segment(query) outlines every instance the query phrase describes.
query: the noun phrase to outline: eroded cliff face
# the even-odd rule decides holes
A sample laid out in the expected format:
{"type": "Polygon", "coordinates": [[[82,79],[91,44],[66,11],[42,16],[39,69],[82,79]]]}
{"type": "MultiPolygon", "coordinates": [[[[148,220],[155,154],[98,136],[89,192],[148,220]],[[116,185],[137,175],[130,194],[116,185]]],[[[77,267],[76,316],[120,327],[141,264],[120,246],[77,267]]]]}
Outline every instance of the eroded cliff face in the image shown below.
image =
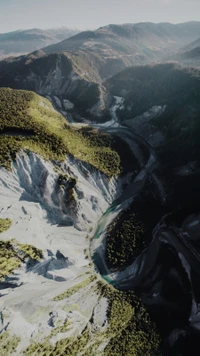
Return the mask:
{"type": "MultiPolygon", "coordinates": [[[[10,235],[19,235],[20,241],[32,242],[50,248],[49,243],[45,237],[41,238],[42,231],[51,229],[62,230],[61,225],[66,228],[66,232],[70,230],[73,234],[77,235],[81,234],[85,236],[94,228],[97,221],[120,191],[120,183],[114,178],[108,180],[106,176],[90,166],[72,158],[68,158],[62,163],[55,165],[44,160],[37,154],[21,152],[17,157],[16,161],[11,172],[1,168],[0,186],[1,184],[1,201],[0,205],[1,213],[5,218],[9,217],[13,222],[11,229],[5,234],[10,235]],[[40,229],[40,225],[45,223],[45,229],[40,229]],[[20,234],[16,233],[20,229],[20,234]]],[[[58,239],[56,234],[55,239],[55,251],[63,246],[58,246],[58,239]]],[[[64,245],[61,253],[67,254],[67,249],[64,245]]]]}
{"type": "Polygon", "coordinates": [[[32,90],[41,95],[51,98],[58,110],[63,111],[65,116],[70,113],[73,113],[74,118],[80,121],[81,118],[86,118],[91,116],[94,121],[97,114],[100,119],[105,115],[110,99],[100,77],[97,69],[89,55],[65,53],[58,53],[46,55],[35,52],[27,56],[22,56],[17,58],[10,59],[10,61],[2,61],[0,65],[0,70],[2,73],[0,86],[9,87],[16,89],[32,90]],[[55,95],[61,103],[59,104],[54,98],[55,95]],[[66,100],[71,102],[70,107],[66,104],[66,100]]]}
{"type": "MultiPolygon", "coordinates": [[[[108,100],[105,89],[100,83],[93,82],[88,80],[84,78],[84,75],[78,74],[72,69],[67,76],[63,71],[61,67],[59,61],[56,65],[56,67],[49,70],[46,76],[42,76],[35,71],[31,69],[30,73],[24,81],[27,89],[29,88],[35,91],[39,94],[45,96],[49,96],[53,101],[53,96],[55,95],[61,100],[62,106],[63,111],[66,111],[65,116],[67,116],[67,112],[69,113],[73,112],[75,116],[79,114],[80,108],[82,113],[81,116],[85,116],[86,110],[88,114],[97,115],[100,117],[103,115],[103,110],[106,109],[108,100]],[[65,101],[69,99],[71,103],[71,107],[66,107],[65,101]],[[85,102],[87,102],[87,107],[85,106],[85,102]]],[[[59,106],[56,108],[59,109],[59,106]]]]}
{"type": "Polygon", "coordinates": [[[12,171],[0,169],[0,207],[1,217],[8,218],[13,222],[9,230],[1,234],[1,239],[5,241],[14,239],[19,243],[32,245],[42,250],[43,258],[38,262],[30,259],[24,263],[1,283],[1,294],[0,309],[2,314],[1,323],[1,330],[9,333],[8,339],[18,340],[16,349],[12,351],[14,355],[20,355],[28,346],[30,342],[42,342],[55,329],[53,343],[60,339],[80,335],[93,315],[94,326],[103,331],[106,324],[107,299],[100,296],[95,285],[96,275],[88,257],[89,238],[92,234],[98,220],[121,190],[119,182],[113,178],[109,180],[102,174],[90,166],[72,158],[68,158],[61,164],[55,165],[32,153],[20,152],[12,166],[12,171]],[[59,298],[56,303],[54,298],[68,290],[74,285],[78,286],[74,296],[74,290],[71,291],[71,299],[59,298]],[[68,331],[66,324],[72,324],[68,331]]]}

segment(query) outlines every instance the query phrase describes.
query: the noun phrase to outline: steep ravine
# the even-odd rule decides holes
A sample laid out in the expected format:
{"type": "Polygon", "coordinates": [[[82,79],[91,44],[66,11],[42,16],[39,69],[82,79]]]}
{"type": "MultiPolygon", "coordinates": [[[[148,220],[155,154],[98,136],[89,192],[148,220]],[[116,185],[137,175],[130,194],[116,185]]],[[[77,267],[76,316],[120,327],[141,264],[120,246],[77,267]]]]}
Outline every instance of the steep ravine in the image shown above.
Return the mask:
{"type": "Polygon", "coordinates": [[[89,257],[89,242],[94,233],[98,221],[114,200],[121,195],[123,180],[114,178],[108,178],[91,166],[69,157],[64,162],[59,164],[47,162],[37,155],[29,152],[21,151],[12,165],[12,171],[1,168],[0,173],[0,213],[2,219],[10,219],[12,226],[6,231],[2,232],[0,236],[2,241],[9,241],[13,246],[17,243],[31,245],[42,251],[43,257],[38,261],[28,258],[4,280],[0,282],[0,310],[1,314],[0,327],[0,353],[6,355],[63,355],[67,354],[73,356],[77,355],[110,356],[112,350],[113,355],[122,354],[124,346],[128,356],[134,352],[139,356],[146,354],[150,356],[159,355],[159,336],[154,324],[138,299],[134,296],[130,297],[108,286],[96,271],[89,257]],[[128,339],[125,345],[120,340],[124,335],[128,339]],[[124,317],[119,318],[119,311],[124,317]]]}
{"type": "Polygon", "coordinates": [[[75,333],[81,333],[91,316],[92,311],[98,304],[102,305],[101,310],[97,319],[106,319],[106,299],[98,303],[98,292],[91,295],[89,300],[85,299],[91,285],[82,289],[82,293],[74,297],[73,303],[68,306],[62,302],[55,305],[53,298],[62,293],[73,285],[78,283],[95,274],[87,256],[88,244],[88,237],[91,233],[96,222],[120,191],[120,183],[113,178],[108,181],[105,176],[88,165],[74,159],[70,158],[58,166],[54,166],[33,153],[20,152],[11,170],[0,169],[0,206],[1,218],[9,218],[12,222],[11,228],[0,236],[5,241],[15,239],[20,243],[33,245],[43,251],[43,260],[36,264],[29,261],[26,265],[22,265],[13,275],[8,276],[5,282],[0,283],[1,292],[0,307],[3,316],[2,331],[7,324],[9,333],[21,339],[15,354],[19,356],[29,343],[29,339],[34,340],[34,335],[47,335],[52,329],[48,321],[49,313],[54,316],[54,324],[62,324],[66,318],[72,322],[75,333]],[[68,192],[67,181],[62,177],[68,177],[77,180],[70,200],[67,196],[68,192]],[[63,312],[64,305],[70,310],[63,312]],[[85,296],[81,302],[81,295],[85,296]]]}
{"type": "MultiPolygon", "coordinates": [[[[140,168],[133,181],[111,205],[101,218],[91,244],[91,253],[93,260],[104,279],[117,288],[124,291],[134,289],[152,315],[156,320],[163,338],[162,353],[166,356],[189,355],[192,349],[193,355],[199,355],[195,348],[198,344],[199,327],[199,290],[198,285],[200,265],[199,234],[199,216],[196,212],[199,207],[187,208],[183,211],[171,212],[168,195],[168,191],[156,173],[162,169],[157,159],[155,150],[147,141],[129,128],[123,127],[118,124],[116,128],[117,117],[114,109],[112,113],[112,120],[104,125],[94,125],[105,131],[119,136],[128,143],[134,156],[138,161],[140,168]],[[130,207],[137,209],[137,197],[143,195],[146,189],[145,183],[150,177],[151,183],[148,188],[149,192],[156,192],[160,200],[160,210],[166,211],[161,220],[157,217],[157,223],[151,233],[151,242],[132,262],[127,268],[109,269],[106,258],[106,245],[107,231],[118,216],[130,207]],[[143,155],[142,145],[149,151],[149,157],[143,155]]],[[[151,208],[144,199],[142,209],[149,215],[151,208]]],[[[176,205],[176,197],[173,204],[176,205]]]]}

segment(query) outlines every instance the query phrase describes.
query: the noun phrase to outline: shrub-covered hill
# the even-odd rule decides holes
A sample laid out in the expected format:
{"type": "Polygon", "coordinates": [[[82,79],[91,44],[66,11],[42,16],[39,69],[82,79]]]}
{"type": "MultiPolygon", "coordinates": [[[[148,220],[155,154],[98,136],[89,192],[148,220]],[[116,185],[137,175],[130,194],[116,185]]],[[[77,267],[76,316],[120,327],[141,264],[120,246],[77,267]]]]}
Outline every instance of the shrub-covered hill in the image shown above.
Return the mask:
{"type": "Polygon", "coordinates": [[[120,159],[118,154],[112,147],[112,140],[108,135],[100,134],[96,131],[88,128],[76,129],[68,124],[65,118],[54,110],[50,102],[37,94],[28,91],[14,90],[6,88],[0,88],[0,165],[9,168],[12,160],[20,149],[26,149],[42,155],[46,159],[61,161],[65,159],[66,154],[71,154],[75,157],[94,166],[108,176],[116,175],[120,173],[120,159]]]}

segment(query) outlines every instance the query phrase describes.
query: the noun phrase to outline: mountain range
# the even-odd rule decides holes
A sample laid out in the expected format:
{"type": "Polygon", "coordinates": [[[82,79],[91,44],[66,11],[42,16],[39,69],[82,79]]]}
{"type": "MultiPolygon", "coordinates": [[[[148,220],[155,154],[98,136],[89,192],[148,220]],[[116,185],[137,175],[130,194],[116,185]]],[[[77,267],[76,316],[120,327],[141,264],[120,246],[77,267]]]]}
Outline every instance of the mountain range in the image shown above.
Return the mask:
{"type": "Polygon", "coordinates": [[[198,38],[198,39],[181,48],[177,53],[175,53],[167,58],[173,61],[177,61],[183,65],[187,66],[200,67],[200,38],[198,38]]]}
{"type": "Polygon", "coordinates": [[[77,29],[72,29],[65,27],[60,27],[62,28],[48,29],[47,30],[37,29],[19,30],[11,32],[5,33],[0,34],[0,59],[11,56],[16,56],[24,53],[28,53],[41,48],[42,47],[54,44],[62,40],[72,36],[80,31],[77,29]]]}
{"type": "MultiPolygon", "coordinates": [[[[18,355],[125,356],[198,356],[200,321],[199,305],[200,251],[200,193],[199,186],[200,164],[200,101],[200,71],[198,67],[200,22],[190,22],[176,25],[167,23],[142,23],[104,26],[94,31],[85,31],[47,46],[45,36],[33,29],[33,36],[42,36],[41,47],[26,54],[0,60],[0,281],[2,302],[0,312],[0,354],[18,355]]],[[[48,40],[57,41],[60,34],[48,31],[48,40]]],[[[18,33],[21,38],[27,34],[18,33]]]]}
{"type": "Polygon", "coordinates": [[[178,51],[182,46],[186,45],[195,40],[199,37],[200,29],[200,22],[190,22],[176,25],[168,23],[162,23],[158,24],[150,23],[144,23],[117,25],[110,25],[102,27],[95,31],[88,31],[82,32],[68,39],[42,49],[47,54],[68,51],[68,52],[81,51],[87,52],[91,54],[99,55],[104,61],[99,69],[100,76],[104,79],[118,72],[128,66],[140,64],[147,64],[151,62],[156,62],[164,59],[165,55],[174,50],[178,51]]]}
{"type": "MultiPolygon", "coordinates": [[[[30,54],[14,58],[6,59],[0,62],[0,85],[20,89],[24,89],[33,90],[42,95],[52,97],[56,96],[63,100],[67,99],[71,101],[73,106],[76,118],[80,121],[82,117],[86,117],[86,114],[100,119],[106,116],[108,112],[110,97],[106,92],[104,84],[106,79],[126,68],[135,65],[143,65],[152,63],[165,62],[172,59],[174,55],[168,54],[176,51],[181,53],[180,62],[183,62],[184,51],[189,48],[197,45],[200,31],[200,23],[196,22],[190,22],[176,25],[165,23],[156,24],[150,23],[129,24],[121,25],[110,25],[100,28],[95,31],[88,31],[82,32],[65,40],[53,45],[45,47],[30,54]]],[[[66,111],[63,105],[59,108],[64,112],[66,111]]]]}

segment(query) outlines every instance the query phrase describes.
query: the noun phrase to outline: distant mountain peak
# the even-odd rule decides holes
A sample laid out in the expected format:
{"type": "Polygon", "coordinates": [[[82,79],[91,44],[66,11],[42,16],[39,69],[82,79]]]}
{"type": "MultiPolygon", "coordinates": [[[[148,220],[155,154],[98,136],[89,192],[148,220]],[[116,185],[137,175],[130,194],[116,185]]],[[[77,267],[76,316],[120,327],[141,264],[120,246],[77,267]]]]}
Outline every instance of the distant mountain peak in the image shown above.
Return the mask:
{"type": "Polygon", "coordinates": [[[28,29],[21,29],[14,31],[0,34],[0,58],[12,56],[17,56],[21,54],[25,54],[39,49],[43,47],[57,43],[64,39],[69,38],[81,31],[77,29],[73,29],[65,27],[62,27],[54,29],[46,29],[48,30],[36,28],[28,29]]]}

